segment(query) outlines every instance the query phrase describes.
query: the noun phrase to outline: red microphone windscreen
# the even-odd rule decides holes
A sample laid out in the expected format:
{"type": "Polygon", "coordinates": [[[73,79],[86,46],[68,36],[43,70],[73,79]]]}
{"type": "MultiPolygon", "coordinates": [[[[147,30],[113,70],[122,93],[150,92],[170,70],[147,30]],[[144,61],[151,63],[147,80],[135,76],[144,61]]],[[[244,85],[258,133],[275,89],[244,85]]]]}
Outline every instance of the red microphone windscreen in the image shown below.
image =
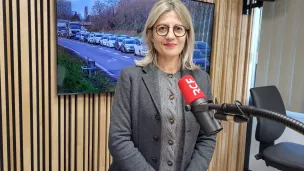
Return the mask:
{"type": "Polygon", "coordinates": [[[187,104],[191,104],[194,101],[200,98],[206,98],[205,94],[201,90],[200,88],[196,83],[193,77],[189,75],[187,75],[183,77],[178,81],[178,85],[185,100],[187,104]]]}

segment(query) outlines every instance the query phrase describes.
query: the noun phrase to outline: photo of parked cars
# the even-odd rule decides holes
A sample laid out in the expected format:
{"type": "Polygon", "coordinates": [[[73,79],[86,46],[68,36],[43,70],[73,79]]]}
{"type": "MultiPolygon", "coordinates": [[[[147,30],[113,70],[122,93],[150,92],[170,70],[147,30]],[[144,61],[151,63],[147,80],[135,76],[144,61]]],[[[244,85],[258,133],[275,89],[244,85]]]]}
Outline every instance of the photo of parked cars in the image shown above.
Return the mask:
{"type": "MultiPolygon", "coordinates": [[[[117,0],[109,1],[97,0],[93,1],[87,0],[78,1],[64,0],[57,0],[57,62],[58,66],[57,79],[58,84],[57,89],[59,94],[95,93],[106,92],[113,92],[120,72],[123,68],[134,65],[134,60],[139,60],[143,59],[149,50],[142,38],[142,31],[149,12],[153,5],[158,0],[135,0],[131,1],[125,0],[117,0]]],[[[193,62],[209,73],[210,65],[214,4],[190,0],[183,0],[191,13],[194,25],[195,37],[195,41],[193,55],[193,62]]]]}

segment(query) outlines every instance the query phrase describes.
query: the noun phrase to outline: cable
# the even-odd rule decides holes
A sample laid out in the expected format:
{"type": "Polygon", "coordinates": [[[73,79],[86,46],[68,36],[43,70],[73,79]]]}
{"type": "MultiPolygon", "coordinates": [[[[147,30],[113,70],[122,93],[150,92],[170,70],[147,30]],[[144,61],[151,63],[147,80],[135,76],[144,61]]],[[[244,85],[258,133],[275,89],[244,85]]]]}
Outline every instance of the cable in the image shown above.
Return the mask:
{"type": "Polygon", "coordinates": [[[249,119],[249,118],[243,111],[243,110],[239,107],[243,105],[240,101],[236,100],[234,102],[235,105],[239,110],[243,117],[247,118],[248,121],[249,119]]]}

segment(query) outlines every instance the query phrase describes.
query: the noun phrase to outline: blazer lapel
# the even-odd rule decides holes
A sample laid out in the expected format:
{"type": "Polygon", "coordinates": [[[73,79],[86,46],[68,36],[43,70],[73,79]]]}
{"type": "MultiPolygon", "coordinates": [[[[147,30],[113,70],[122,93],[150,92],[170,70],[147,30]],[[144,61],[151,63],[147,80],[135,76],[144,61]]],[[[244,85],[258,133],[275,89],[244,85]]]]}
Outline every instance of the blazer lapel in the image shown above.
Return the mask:
{"type": "Polygon", "coordinates": [[[159,85],[158,87],[159,81],[158,83],[157,68],[155,67],[150,65],[143,68],[143,70],[146,74],[143,76],[143,80],[148,90],[150,95],[152,98],[153,102],[155,105],[158,111],[159,114],[160,112],[161,106],[160,102],[161,98],[160,100],[159,85]]]}
{"type": "MultiPolygon", "coordinates": [[[[186,141],[188,137],[187,130],[191,128],[191,125],[189,121],[190,118],[188,117],[192,117],[190,115],[191,112],[186,111],[185,109],[186,103],[183,97],[182,99],[183,109],[185,120],[185,141],[186,141]]],[[[191,71],[187,69],[183,69],[181,75],[183,76],[181,77],[188,75],[192,75],[191,71]]]]}
{"type": "MultiPolygon", "coordinates": [[[[191,112],[187,112],[185,109],[186,103],[183,97],[182,99],[183,110],[184,116],[184,129],[185,127],[184,136],[184,141],[183,156],[182,156],[183,158],[186,157],[185,152],[188,151],[188,144],[190,143],[186,143],[189,141],[190,137],[189,133],[188,135],[188,130],[190,130],[192,126],[190,120],[191,115],[190,117],[191,113],[192,114],[191,112]]],[[[181,75],[183,76],[181,77],[188,75],[192,75],[191,71],[187,69],[183,69],[181,75]]],[[[182,170],[186,170],[185,169],[186,164],[184,159],[181,161],[183,161],[181,165],[182,170]]],[[[188,153],[187,155],[189,155],[188,153]]]]}
{"type": "MultiPolygon", "coordinates": [[[[181,75],[182,77],[188,75],[192,75],[191,71],[187,69],[183,69],[181,75]]],[[[182,100],[183,107],[187,106],[186,105],[186,103],[183,97],[182,100]]],[[[186,111],[184,107],[183,110],[184,108],[184,113],[186,113],[186,111]]],[[[185,119],[187,119],[186,117],[185,119]]]]}
{"type": "MultiPolygon", "coordinates": [[[[183,69],[181,75],[183,76],[181,77],[188,75],[192,75],[190,70],[186,69],[183,69]]],[[[190,123],[186,121],[188,121],[188,115],[184,115],[185,117],[185,129],[186,131],[189,126],[188,123],[190,123]]],[[[184,114],[188,113],[185,109],[186,103],[183,97],[182,100],[184,114]]]]}

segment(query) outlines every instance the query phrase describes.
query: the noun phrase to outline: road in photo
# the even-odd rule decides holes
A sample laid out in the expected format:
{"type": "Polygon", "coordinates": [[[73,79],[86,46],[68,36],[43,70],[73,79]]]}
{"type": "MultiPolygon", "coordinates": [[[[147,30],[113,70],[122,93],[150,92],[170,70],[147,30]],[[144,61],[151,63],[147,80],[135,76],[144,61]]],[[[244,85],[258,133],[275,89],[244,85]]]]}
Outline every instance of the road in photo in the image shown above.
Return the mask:
{"type": "Polygon", "coordinates": [[[122,68],[129,66],[135,65],[134,60],[137,59],[142,59],[142,57],[138,57],[134,56],[134,53],[123,53],[112,48],[105,47],[103,46],[90,44],[75,40],[66,38],[58,37],[58,44],[64,47],[73,51],[78,55],[84,59],[87,60],[89,57],[89,60],[95,61],[97,67],[99,67],[102,71],[106,72],[109,76],[114,78],[117,79],[122,68]]]}

